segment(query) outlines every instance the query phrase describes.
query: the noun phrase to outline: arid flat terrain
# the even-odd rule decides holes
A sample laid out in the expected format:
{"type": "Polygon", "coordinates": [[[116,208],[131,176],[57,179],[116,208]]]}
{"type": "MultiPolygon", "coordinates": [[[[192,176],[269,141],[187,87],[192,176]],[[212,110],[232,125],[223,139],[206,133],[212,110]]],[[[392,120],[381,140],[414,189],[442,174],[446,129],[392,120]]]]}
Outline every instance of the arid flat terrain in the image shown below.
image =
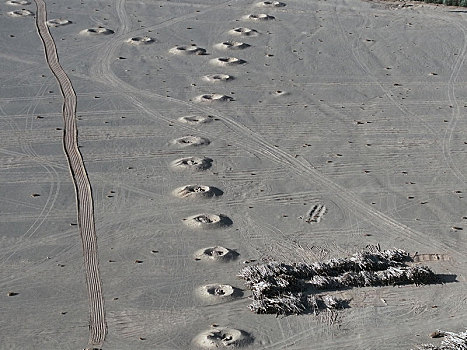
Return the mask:
{"type": "Polygon", "coordinates": [[[467,191],[467,9],[414,2],[372,2],[357,0],[291,0],[279,1],[223,0],[12,0],[0,4],[0,350],[149,349],[175,350],[225,348],[311,350],[414,349],[425,342],[439,345],[442,339],[429,337],[435,330],[462,332],[467,329],[467,208],[464,196],[467,191]],[[269,262],[312,264],[350,256],[369,247],[374,250],[402,249],[410,256],[409,268],[429,267],[437,280],[424,284],[341,286],[319,293],[319,299],[331,295],[346,301],[344,309],[285,315],[257,314],[249,310],[252,294],[238,274],[246,267],[269,262]]]}

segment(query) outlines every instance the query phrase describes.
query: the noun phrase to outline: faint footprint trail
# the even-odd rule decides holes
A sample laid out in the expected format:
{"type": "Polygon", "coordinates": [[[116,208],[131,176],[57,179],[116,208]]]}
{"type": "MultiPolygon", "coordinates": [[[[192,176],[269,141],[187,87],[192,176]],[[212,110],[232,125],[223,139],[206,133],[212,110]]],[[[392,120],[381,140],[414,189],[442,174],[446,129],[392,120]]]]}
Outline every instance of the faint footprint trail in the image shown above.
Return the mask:
{"type": "Polygon", "coordinates": [[[77,203],[77,211],[79,227],[82,242],[86,279],[88,292],[90,317],[89,324],[89,348],[101,347],[104,341],[107,330],[105,319],[104,302],[98,266],[97,239],[95,230],[93,200],[91,187],[81,154],[78,148],[77,129],[75,116],[76,110],[76,95],[70,80],[61,66],[58,57],[55,43],[46,24],[47,20],[46,3],[42,0],[35,0],[37,8],[36,26],[44,47],[46,60],[52,72],[58,81],[64,101],[63,106],[64,129],[63,144],[75,188],[77,203]]]}

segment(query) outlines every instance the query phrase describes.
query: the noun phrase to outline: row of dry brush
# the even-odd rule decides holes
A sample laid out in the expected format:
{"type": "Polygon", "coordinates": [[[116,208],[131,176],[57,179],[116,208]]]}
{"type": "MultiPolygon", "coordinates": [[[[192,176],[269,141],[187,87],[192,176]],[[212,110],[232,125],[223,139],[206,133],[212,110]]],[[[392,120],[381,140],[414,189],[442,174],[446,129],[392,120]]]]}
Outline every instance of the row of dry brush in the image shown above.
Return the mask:
{"type": "Polygon", "coordinates": [[[417,350],[467,350],[467,331],[458,333],[437,331],[438,337],[442,336],[444,338],[442,341],[440,346],[435,346],[431,344],[427,344],[417,347],[417,350]]]}
{"type": "Polygon", "coordinates": [[[400,285],[405,284],[426,284],[436,282],[436,276],[427,266],[408,266],[407,262],[411,261],[410,255],[405,251],[397,249],[381,251],[374,249],[357,253],[348,258],[332,259],[324,262],[287,264],[278,262],[271,262],[245,267],[240,272],[238,276],[245,280],[246,287],[252,291],[252,303],[248,306],[253,312],[261,314],[300,314],[308,312],[316,313],[323,309],[334,309],[343,307],[346,302],[330,296],[318,296],[319,292],[355,287],[400,285]]]}
{"type": "Polygon", "coordinates": [[[452,6],[456,6],[467,7],[467,0],[414,0],[417,1],[422,1],[426,3],[445,4],[443,5],[452,6]]]}

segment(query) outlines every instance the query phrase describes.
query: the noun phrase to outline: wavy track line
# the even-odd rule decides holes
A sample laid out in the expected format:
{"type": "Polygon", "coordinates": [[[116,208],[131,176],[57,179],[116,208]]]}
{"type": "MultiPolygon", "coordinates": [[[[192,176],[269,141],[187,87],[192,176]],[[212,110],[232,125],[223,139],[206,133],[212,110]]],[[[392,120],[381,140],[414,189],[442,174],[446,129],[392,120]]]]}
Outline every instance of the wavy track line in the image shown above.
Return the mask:
{"type": "Polygon", "coordinates": [[[43,43],[47,63],[59,84],[64,101],[62,110],[64,121],[63,145],[75,188],[77,204],[77,213],[83,251],[85,272],[89,301],[89,312],[90,316],[89,325],[89,348],[102,347],[107,331],[104,308],[104,300],[98,266],[97,239],[95,229],[93,200],[91,187],[81,154],[78,148],[78,132],[76,122],[76,95],[71,82],[59,62],[55,43],[46,24],[47,17],[46,6],[44,0],[35,0],[37,8],[36,24],[39,35],[43,43]]]}

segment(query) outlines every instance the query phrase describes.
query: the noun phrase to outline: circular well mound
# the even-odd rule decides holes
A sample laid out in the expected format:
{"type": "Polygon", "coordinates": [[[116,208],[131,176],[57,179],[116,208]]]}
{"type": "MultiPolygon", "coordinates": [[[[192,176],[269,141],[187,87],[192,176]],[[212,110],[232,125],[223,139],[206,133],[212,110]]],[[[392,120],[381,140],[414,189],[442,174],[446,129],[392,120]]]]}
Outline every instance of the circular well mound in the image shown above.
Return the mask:
{"type": "Polygon", "coordinates": [[[34,14],[34,13],[30,11],[25,9],[20,9],[22,10],[17,10],[8,12],[8,15],[12,17],[24,17],[33,16],[34,14]]]}
{"type": "Polygon", "coordinates": [[[203,171],[209,169],[212,165],[213,160],[211,158],[203,157],[185,157],[176,160],[171,163],[171,167],[175,170],[182,170],[203,171]]]}
{"type": "Polygon", "coordinates": [[[199,47],[195,45],[190,45],[192,46],[176,46],[170,49],[169,52],[173,54],[180,55],[205,55],[206,53],[206,49],[199,47]]]}
{"type": "Polygon", "coordinates": [[[224,67],[225,66],[233,66],[242,65],[246,63],[246,61],[245,60],[234,57],[220,57],[212,59],[210,61],[211,64],[224,67]]]}
{"type": "Polygon", "coordinates": [[[243,294],[242,290],[239,289],[227,284],[209,284],[198,287],[196,291],[197,295],[206,302],[211,303],[218,303],[230,301],[234,299],[242,296],[243,294]]]}
{"type": "Polygon", "coordinates": [[[256,30],[244,27],[238,27],[229,31],[229,34],[233,35],[242,36],[256,36],[259,34],[256,30]]]}
{"type": "Polygon", "coordinates": [[[232,220],[226,216],[221,214],[210,214],[202,213],[204,214],[199,214],[183,219],[184,223],[188,226],[192,228],[199,229],[217,229],[226,227],[232,225],[232,220]]]}
{"type": "Polygon", "coordinates": [[[244,20],[255,21],[267,21],[274,20],[275,18],[274,16],[262,13],[260,14],[249,14],[243,17],[244,20]]]}
{"type": "Polygon", "coordinates": [[[178,188],[173,191],[173,195],[180,198],[210,198],[216,196],[220,196],[224,193],[221,190],[215,187],[202,185],[192,184],[194,185],[186,185],[178,188]]]}
{"type": "Polygon", "coordinates": [[[51,19],[46,22],[49,27],[57,27],[67,25],[73,23],[69,20],[65,19],[51,19]]]}
{"type": "Polygon", "coordinates": [[[214,93],[211,94],[205,94],[198,96],[193,100],[196,102],[208,103],[217,102],[227,102],[235,100],[231,97],[226,95],[214,93]]]}
{"type": "Polygon", "coordinates": [[[239,255],[238,253],[231,249],[220,246],[216,246],[210,247],[203,248],[194,253],[195,260],[199,261],[216,262],[221,262],[225,263],[236,259],[239,255]]]}
{"type": "Polygon", "coordinates": [[[126,40],[127,43],[134,45],[145,45],[150,44],[154,42],[154,39],[150,37],[144,36],[146,37],[132,37],[126,40]]]}
{"type": "Polygon", "coordinates": [[[285,3],[278,1],[264,1],[256,3],[256,6],[261,7],[267,7],[272,8],[270,7],[276,8],[281,7],[285,7],[286,5],[285,3]]]}
{"type": "Polygon", "coordinates": [[[190,115],[186,116],[183,116],[179,118],[178,117],[178,121],[183,122],[181,123],[196,125],[200,124],[204,124],[212,122],[213,118],[210,116],[209,116],[190,115]]]}
{"type": "Polygon", "coordinates": [[[30,5],[31,3],[30,1],[24,0],[10,0],[6,1],[7,6],[8,5],[17,6],[23,6],[30,5]]]}
{"type": "Polygon", "coordinates": [[[172,140],[170,143],[173,145],[180,147],[201,146],[210,144],[210,140],[206,138],[197,136],[187,135],[189,136],[185,136],[172,140]]]}
{"type": "Polygon", "coordinates": [[[114,34],[114,31],[110,29],[102,27],[99,27],[95,28],[88,28],[81,31],[80,34],[83,35],[93,36],[96,35],[109,35],[114,34]]]}
{"type": "Polygon", "coordinates": [[[235,348],[247,346],[253,342],[253,339],[250,334],[242,330],[237,329],[228,327],[212,327],[212,328],[201,333],[195,337],[194,342],[197,346],[207,349],[214,349],[222,347],[226,347],[235,348]]]}
{"type": "Polygon", "coordinates": [[[210,74],[212,75],[207,75],[203,76],[203,80],[214,83],[219,82],[225,82],[233,80],[234,78],[233,76],[226,74],[210,74]]]}
{"type": "Polygon", "coordinates": [[[237,41],[225,41],[214,45],[215,48],[225,50],[241,50],[250,47],[250,45],[246,43],[237,41]]]}

